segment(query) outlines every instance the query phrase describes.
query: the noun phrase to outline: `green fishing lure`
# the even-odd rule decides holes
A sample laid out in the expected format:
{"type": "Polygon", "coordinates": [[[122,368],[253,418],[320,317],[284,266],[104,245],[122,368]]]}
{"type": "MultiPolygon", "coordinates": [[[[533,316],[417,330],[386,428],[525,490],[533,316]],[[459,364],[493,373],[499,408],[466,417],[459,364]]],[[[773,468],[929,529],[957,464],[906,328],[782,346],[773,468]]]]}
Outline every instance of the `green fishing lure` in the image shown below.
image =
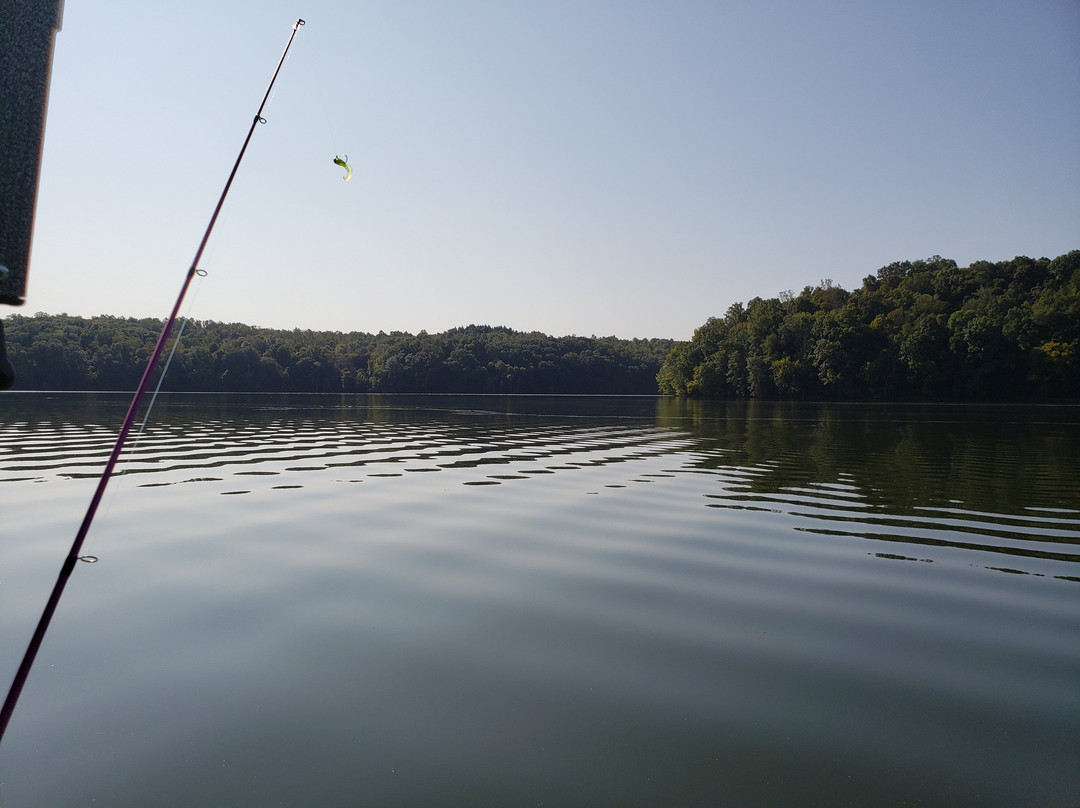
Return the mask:
{"type": "Polygon", "coordinates": [[[352,167],[348,164],[348,155],[343,159],[335,155],[333,163],[346,169],[346,175],[343,177],[344,181],[348,181],[352,178],[353,171],[352,167]]]}

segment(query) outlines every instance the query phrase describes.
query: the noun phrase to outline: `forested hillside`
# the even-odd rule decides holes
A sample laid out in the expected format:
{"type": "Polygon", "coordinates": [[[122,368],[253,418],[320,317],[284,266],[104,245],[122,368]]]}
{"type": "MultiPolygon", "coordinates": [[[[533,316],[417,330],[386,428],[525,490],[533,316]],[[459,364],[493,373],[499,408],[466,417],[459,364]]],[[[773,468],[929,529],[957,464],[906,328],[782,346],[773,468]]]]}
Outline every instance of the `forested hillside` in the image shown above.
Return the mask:
{"type": "MultiPolygon", "coordinates": [[[[1079,249],[1051,260],[1020,257],[1002,263],[978,262],[964,268],[943,257],[892,263],[867,278],[851,293],[827,280],[799,292],[732,305],[723,317],[708,319],[688,342],[545,335],[477,324],[436,334],[288,331],[206,321],[189,321],[162,389],[178,391],[253,392],[433,392],[665,394],[725,399],[770,398],[814,400],[1080,400],[1080,253],[1079,249]]],[[[133,390],[161,328],[162,321],[105,316],[85,318],[40,313],[33,316],[11,315],[5,319],[9,357],[17,372],[17,389],[133,390]]]]}
{"type": "MultiPolygon", "coordinates": [[[[471,325],[437,334],[382,333],[378,334],[275,330],[209,321],[188,321],[162,389],[178,391],[263,392],[400,392],[656,394],[656,374],[673,341],[549,336],[539,333],[521,333],[508,328],[471,325]]],[[[47,390],[134,390],[164,322],[107,316],[86,318],[38,313],[32,317],[12,315],[5,319],[9,358],[17,370],[16,388],[47,390]]]]}
{"type": "Polygon", "coordinates": [[[695,331],[692,340],[675,345],[657,377],[661,393],[722,399],[755,398],[870,400],[1020,400],[1080,398],[1080,253],[1079,249],[1052,260],[1021,257],[998,263],[979,261],[965,268],[938,256],[925,260],[892,263],[864,279],[861,287],[851,293],[827,281],[798,293],[732,305],[722,318],[712,318],[695,331]]]}

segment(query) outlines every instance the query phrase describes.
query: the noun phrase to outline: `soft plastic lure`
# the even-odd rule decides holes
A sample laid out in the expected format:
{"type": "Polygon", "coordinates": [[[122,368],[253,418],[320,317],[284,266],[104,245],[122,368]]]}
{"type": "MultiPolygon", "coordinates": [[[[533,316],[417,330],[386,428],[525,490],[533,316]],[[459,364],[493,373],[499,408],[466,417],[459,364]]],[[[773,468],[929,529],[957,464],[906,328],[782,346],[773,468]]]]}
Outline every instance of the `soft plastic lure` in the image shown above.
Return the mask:
{"type": "Polygon", "coordinates": [[[346,169],[346,174],[343,179],[348,182],[352,177],[353,171],[352,167],[348,163],[348,154],[343,159],[335,155],[333,163],[346,169]]]}

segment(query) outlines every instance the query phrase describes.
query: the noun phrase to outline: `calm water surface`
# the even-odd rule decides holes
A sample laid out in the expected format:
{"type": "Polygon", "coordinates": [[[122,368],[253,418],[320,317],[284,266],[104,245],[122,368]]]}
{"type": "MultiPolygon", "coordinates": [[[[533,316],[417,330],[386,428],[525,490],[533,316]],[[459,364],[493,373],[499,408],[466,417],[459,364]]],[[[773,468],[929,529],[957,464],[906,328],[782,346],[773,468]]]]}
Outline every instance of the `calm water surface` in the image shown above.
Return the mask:
{"type": "MultiPolygon", "coordinates": [[[[112,484],[84,550],[101,561],[77,566],[0,750],[0,805],[23,806],[1075,806],[1080,802],[1080,416],[1078,407],[962,407],[710,404],[640,398],[389,396],[351,397],[163,396],[112,484]]],[[[80,521],[125,409],[127,396],[7,393],[0,397],[0,677],[6,690],[80,521]]]]}

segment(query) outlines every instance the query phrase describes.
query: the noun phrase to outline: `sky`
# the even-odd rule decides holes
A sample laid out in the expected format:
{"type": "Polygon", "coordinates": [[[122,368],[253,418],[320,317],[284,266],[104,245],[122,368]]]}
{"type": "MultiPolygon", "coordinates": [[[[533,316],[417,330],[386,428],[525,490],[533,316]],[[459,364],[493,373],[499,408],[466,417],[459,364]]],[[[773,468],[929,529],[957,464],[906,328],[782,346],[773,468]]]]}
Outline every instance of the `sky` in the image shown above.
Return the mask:
{"type": "Polygon", "coordinates": [[[888,263],[940,255],[960,263],[1057,256],[1080,247],[1080,5],[1076,0],[746,0],[294,0],[147,2],[143,0],[67,0],[56,42],[26,306],[0,312],[167,317],[297,17],[304,17],[199,266],[208,273],[189,293],[184,316],[282,329],[436,332],[472,323],[546,334],[688,339],[696,328],[736,303],[830,281],[851,290],[888,263]],[[347,156],[356,173],[347,184],[333,156],[347,156]]]}

